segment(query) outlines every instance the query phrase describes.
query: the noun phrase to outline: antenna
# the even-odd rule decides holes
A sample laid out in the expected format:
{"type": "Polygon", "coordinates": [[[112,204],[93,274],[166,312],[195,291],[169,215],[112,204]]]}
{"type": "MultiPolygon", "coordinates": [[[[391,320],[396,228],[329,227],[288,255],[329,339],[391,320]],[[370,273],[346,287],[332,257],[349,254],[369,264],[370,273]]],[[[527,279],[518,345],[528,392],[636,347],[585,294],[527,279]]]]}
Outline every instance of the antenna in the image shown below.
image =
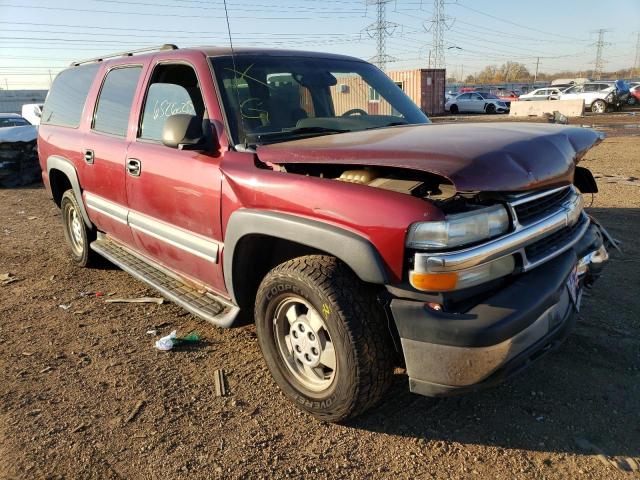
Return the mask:
{"type": "Polygon", "coordinates": [[[237,100],[238,104],[238,112],[244,135],[245,139],[245,148],[247,147],[246,142],[246,130],[244,124],[244,119],[242,114],[241,107],[240,96],[237,83],[238,78],[237,75],[238,70],[237,69],[235,59],[235,54],[233,45],[228,13],[226,0],[223,0],[224,4],[225,15],[227,27],[230,46],[234,75],[233,80],[233,86],[236,93],[237,100]]]}

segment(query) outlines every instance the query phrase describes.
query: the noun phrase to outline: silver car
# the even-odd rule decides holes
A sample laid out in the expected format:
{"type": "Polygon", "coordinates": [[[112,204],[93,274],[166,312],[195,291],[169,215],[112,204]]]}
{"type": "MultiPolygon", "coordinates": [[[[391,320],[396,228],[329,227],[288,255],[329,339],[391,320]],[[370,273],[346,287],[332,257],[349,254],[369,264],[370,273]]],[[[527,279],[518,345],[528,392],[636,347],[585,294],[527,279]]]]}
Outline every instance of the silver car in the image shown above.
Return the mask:
{"type": "Polygon", "coordinates": [[[509,112],[509,106],[503,101],[495,95],[483,92],[468,92],[459,95],[452,99],[448,100],[445,104],[445,110],[453,114],[460,113],[486,113],[490,114],[497,113],[505,113],[509,112]]]}

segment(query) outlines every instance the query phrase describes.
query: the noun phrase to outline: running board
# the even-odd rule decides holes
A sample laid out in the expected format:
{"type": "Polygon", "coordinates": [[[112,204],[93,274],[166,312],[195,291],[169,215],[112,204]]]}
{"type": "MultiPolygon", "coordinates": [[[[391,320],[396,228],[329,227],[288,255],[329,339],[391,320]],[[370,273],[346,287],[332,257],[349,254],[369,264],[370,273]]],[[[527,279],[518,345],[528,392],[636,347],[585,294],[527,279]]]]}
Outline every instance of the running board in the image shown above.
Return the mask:
{"type": "Polygon", "coordinates": [[[160,292],[162,296],[182,307],[191,313],[220,327],[229,328],[239,313],[239,307],[220,297],[210,292],[200,290],[195,286],[186,283],[176,275],[152,261],[111,240],[103,234],[99,234],[99,238],[90,244],[90,248],[134,277],[160,292]]]}

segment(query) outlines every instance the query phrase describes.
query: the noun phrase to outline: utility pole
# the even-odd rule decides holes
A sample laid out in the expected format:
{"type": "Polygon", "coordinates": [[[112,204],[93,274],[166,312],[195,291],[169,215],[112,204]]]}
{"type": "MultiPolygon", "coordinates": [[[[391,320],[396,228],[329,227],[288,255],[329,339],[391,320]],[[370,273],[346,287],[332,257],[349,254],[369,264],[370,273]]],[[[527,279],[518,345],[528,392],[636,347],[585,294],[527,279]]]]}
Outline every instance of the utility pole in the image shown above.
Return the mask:
{"type": "Polygon", "coordinates": [[[534,85],[537,80],[539,65],[539,63],[540,57],[537,57],[536,64],[534,79],[534,85]]]}
{"type": "Polygon", "coordinates": [[[453,24],[452,18],[445,15],[444,0],[433,0],[433,12],[432,17],[428,27],[424,26],[426,30],[432,32],[432,42],[434,53],[430,58],[429,63],[429,68],[445,68],[445,58],[444,31],[450,29],[453,24]]]}
{"type": "Polygon", "coordinates": [[[640,31],[637,32],[637,37],[636,48],[634,64],[633,71],[632,70],[631,75],[633,78],[635,72],[636,77],[640,76],[640,70],[639,72],[640,64],[640,31]]]}
{"type": "Polygon", "coordinates": [[[398,24],[386,20],[386,4],[393,0],[365,0],[367,5],[375,5],[377,12],[377,16],[376,21],[369,25],[364,29],[370,37],[375,38],[377,42],[377,55],[371,59],[382,71],[386,71],[386,65],[388,61],[393,59],[386,54],[386,38],[392,35],[395,30],[398,26],[398,24]]]}
{"type": "Polygon", "coordinates": [[[604,69],[604,65],[605,61],[603,57],[603,51],[605,46],[610,45],[604,41],[604,34],[610,31],[606,29],[599,29],[594,32],[598,34],[598,38],[595,44],[596,48],[596,56],[594,68],[594,77],[596,80],[600,80],[604,69]]]}

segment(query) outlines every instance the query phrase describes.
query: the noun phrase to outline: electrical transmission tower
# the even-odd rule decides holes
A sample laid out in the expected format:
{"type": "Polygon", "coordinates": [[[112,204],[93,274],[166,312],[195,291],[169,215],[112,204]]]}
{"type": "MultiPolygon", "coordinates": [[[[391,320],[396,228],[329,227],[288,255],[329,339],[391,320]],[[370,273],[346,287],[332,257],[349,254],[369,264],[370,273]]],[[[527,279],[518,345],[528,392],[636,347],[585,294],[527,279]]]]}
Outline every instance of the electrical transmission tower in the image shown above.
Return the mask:
{"type": "Polygon", "coordinates": [[[366,0],[366,6],[372,5],[376,7],[377,18],[375,22],[365,27],[364,31],[371,37],[376,39],[377,43],[377,54],[371,59],[382,71],[386,71],[387,62],[395,60],[394,58],[387,55],[386,50],[386,38],[392,35],[399,25],[395,23],[386,20],[386,4],[393,0],[366,0]]]}
{"type": "Polygon", "coordinates": [[[606,29],[599,29],[594,32],[598,34],[598,38],[595,44],[596,48],[596,56],[594,68],[594,79],[600,80],[603,72],[604,68],[605,61],[603,57],[603,51],[605,46],[609,45],[609,43],[604,42],[604,34],[610,31],[606,29]]]}
{"type": "Polygon", "coordinates": [[[631,72],[631,76],[640,76],[640,70],[639,72],[640,64],[640,31],[637,32],[637,39],[636,44],[635,55],[633,71],[631,72]]]}
{"type": "Polygon", "coordinates": [[[445,62],[444,32],[452,27],[453,23],[453,19],[445,15],[444,4],[444,0],[433,0],[433,11],[432,18],[426,30],[432,32],[432,45],[433,49],[429,54],[428,68],[445,68],[445,62]]]}

